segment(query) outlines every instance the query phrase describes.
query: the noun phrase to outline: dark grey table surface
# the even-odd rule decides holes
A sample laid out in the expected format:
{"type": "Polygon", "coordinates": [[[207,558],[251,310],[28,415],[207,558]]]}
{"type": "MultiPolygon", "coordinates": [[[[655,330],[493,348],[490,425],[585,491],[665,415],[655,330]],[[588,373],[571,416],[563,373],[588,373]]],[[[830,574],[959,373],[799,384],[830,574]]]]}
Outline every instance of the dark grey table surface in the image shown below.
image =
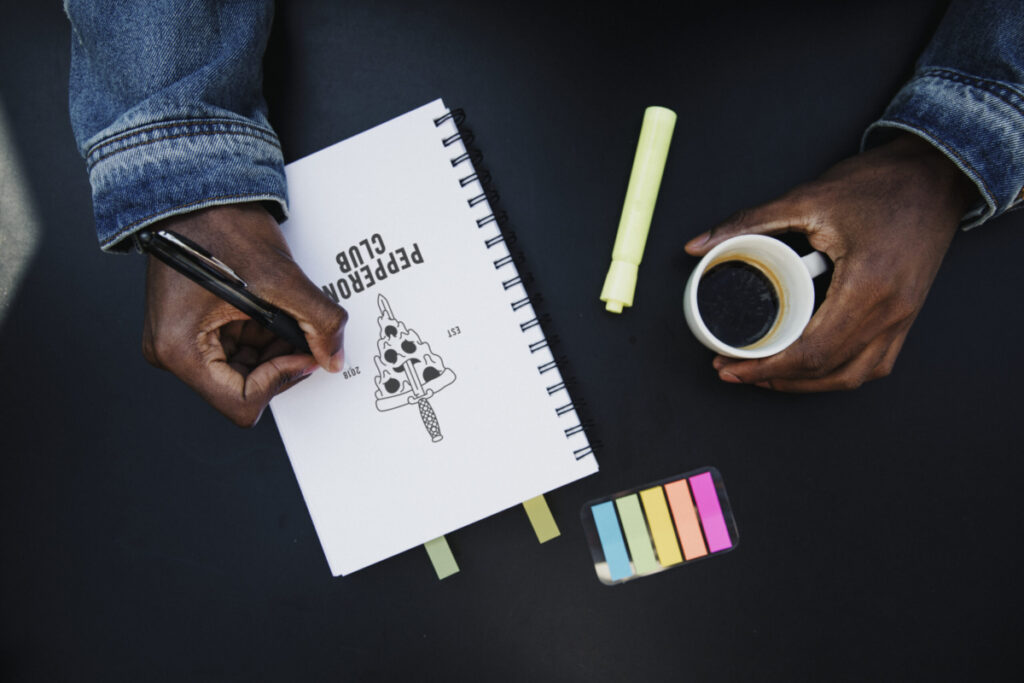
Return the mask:
{"type": "Polygon", "coordinates": [[[89,186],[66,116],[69,29],[58,3],[4,3],[0,28],[0,113],[8,138],[3,171],[28,193],[17,222],[38,240],[25,260],[7,239],[0,267],[22,273],[0,320],[0,679],[21,681],[436,680],[646,681],[655,680],[1019,680],[1020,607],[1020,404],[1024,214],[1009,215],[956,238],[892,376],[843,394],[783,395],[720,383],[681,315],[682,286],[695,261],[682,252],[684,241],[740,208],[763,202],[857,150],[859,136],[905,79],[942,13],[943,2],[782,2],[699,10],[637,3],[601,11],[593,5],[296,2],[281,7],[267,58],[267,96],[289,161],[440,96],[465,110],[561,342],[599,442],[600,473],[547,496],[563,536],[540,546],[521,509],[512,509],[449,535],[462,572],[439,583],[420,548],[344,578],[332,579],[270,413],[248,432],[230,425],[171,376],[148,367],[140,355],[143,259],[100,254],[93,234],[89,186]],[[735,552],[611,589],[596,581],[578,516],[584,501],[707,464],[723,472],[742,539],[735,552]],[[597,298],[608,261],[643,109],[653,103],[674,108],[679,120],[633,308],[619,317],[605,313],[597,298]]]}

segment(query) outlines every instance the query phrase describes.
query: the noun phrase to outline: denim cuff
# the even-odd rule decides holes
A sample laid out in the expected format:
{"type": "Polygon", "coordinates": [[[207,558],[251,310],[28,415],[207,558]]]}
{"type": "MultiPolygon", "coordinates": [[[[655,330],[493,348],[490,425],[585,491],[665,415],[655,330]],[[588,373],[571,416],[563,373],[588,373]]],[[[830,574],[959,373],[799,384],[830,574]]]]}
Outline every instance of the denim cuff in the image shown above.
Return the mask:
{"type": "Polygon", "coordinates": [[[130,247],[132,241],[125,239],[138,230],[161,219],[211,206],[254,201],[263,201],[279,221],[287,217],[287,197],[283,157],[277,137],[273,130],[253,124],[247,119],[204,118],[167,121],[140,126],[101,140],[86,150],[85,155],[93,192],[93,202],[100,247],[106,251],[123,251],[130,247]]]}
{"type": "Polygon", "coordinates": [[[1002,82],[981,78],[947,68],[928,68],[921,71],[899,91],[882,116],[865,131],[861,146],[863,150],[881,142],[896,129],[913,133],[929,141],[959,167],[977,185],[982,202],[963,217],[962,228],[969,229],[1022,204],[1024,200],[1024,95],[1019,89],[1002,82]]]}

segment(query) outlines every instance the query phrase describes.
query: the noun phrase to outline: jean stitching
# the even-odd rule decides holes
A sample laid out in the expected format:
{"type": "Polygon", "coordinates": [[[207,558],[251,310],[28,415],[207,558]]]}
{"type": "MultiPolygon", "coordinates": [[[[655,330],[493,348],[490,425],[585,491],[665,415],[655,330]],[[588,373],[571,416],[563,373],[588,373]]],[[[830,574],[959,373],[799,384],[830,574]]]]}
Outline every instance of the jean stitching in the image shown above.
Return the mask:
{"type": "Polygon", "coordinates": [[[976,87],[992,94],[1020,113],[1024,116],[1024,106],[1021,95],[1014,90],[999,82],[980,78],[952,70],[939,68],[931,68],[923,71],[920,76],[940,78],[976,87]]]}
{"type": "Polygon", "coordinates": [[[100,148],[134,136],[161,130],[183,127],[190,128],[201,126],[226,126],[252,130],[267,135],[273,136],[273,132],[247,122],[229,118],[212,118],[164,121],[135,128],[97,142],[86,151],[87,156],[100,148]]]}
{"type": "Polygon", "coordinates": [[[267,138],[250,132],[236,131],[231,132],[219,131],[198,131],[164,136],[151,140],[146,140],[131,144],[124,145],[104,154],[97,156],[90,154],[87,166],[90,172],[98,163],[119,153],[143,146],[181,138],[214,135],[221,135],[240,136],[253,138],[277,147],[276,141],[267,138]]]}

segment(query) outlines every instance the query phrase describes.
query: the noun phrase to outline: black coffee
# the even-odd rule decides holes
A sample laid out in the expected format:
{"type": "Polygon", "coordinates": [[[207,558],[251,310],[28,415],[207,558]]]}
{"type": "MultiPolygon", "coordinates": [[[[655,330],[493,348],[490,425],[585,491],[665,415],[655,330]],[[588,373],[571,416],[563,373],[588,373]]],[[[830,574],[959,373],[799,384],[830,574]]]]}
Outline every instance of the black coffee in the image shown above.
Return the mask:
{"type": "Polygon", "coordinates": [[[698,284],[697,295],[697,305],[700,316],[711,333],[725,344],[739,348],[753,344],[765,336],[773,327],[779,311],[779,297],[771,281],[758,267],[739,260],[730,260],[715,266],[705,273],[698,284]]]}

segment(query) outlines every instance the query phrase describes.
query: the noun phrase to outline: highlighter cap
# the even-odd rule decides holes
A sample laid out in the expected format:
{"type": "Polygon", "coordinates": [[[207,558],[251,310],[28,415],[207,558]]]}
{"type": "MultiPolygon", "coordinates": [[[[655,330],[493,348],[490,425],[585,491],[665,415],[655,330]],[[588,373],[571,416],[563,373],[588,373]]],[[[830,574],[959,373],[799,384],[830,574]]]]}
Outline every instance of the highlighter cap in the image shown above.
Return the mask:
{"type": "Polygon", "coordinates": [[[600,297],[601,301],[606,302],[606,310],[615,313],[621,313],[624,307],[632,307],[634,295],[638,274],[638,265],[627,261],[613,260],[610,265],[600,297]]]}
{"type": "Polygon", "coordinates": [[[676,120],[676,114],[667,108],[654,106],[646,108],[622,212],[612,252],[612,260],[600,298],[606,305],[606,311],[620,314],[624,307],[632,306],[638,271],[645,246],[676,120]]]}

